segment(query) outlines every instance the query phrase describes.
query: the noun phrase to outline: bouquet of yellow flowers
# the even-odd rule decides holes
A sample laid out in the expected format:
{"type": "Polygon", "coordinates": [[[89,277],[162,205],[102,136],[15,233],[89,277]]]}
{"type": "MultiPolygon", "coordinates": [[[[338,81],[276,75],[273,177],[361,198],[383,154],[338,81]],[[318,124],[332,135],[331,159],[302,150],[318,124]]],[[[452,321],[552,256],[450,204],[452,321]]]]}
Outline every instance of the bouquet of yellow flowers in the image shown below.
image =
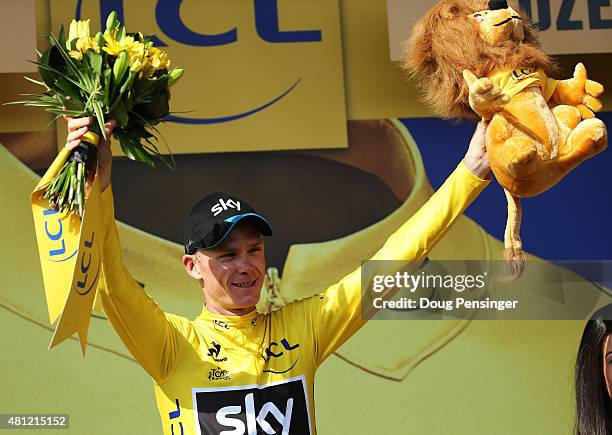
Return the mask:
{"type": "Polygon", "coordinates": [[[108,17],[104,33],[98,32],[94,37],[90,36],[90,20],[71,22],[67,39],[62,26],[58,37],[49,34],[50,48],[39,55],[38,66],[42,82],[26,77],[30,81],[44,87],[43,94],[25,94],[32,99],[13,103],[44,108],[58,117],[65,115],[73,117],[91,116],[96,119],[84,137],[84,141],[75,149],[63,167],[48,185],[44,196],[55,210],[77,212],[83,217],[85,198],[85,181],[95,162],[95,148],[102,134],[106,140],[104,126],[106,119],[117,119],[117,127],[112,131],[126,157],[154,166],[155,156],[172,168],[173,161],[162,155],[155,144],[157,130],[155,126],[169,113],[169,88],[184,74],[180,67],[169,71],[170,61],[165,52],[157,48],[140,33],[128,34],[117,18],[117,14],[113,11],[108,17]]]}

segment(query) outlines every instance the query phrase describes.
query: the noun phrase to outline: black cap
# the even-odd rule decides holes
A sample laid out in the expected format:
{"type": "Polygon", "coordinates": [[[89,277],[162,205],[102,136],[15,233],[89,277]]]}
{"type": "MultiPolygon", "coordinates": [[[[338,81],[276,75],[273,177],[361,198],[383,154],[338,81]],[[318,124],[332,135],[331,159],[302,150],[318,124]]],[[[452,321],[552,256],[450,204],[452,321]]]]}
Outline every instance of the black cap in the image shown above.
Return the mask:
{"type": "Polygon", "coordinates": [[[226,193],[217,192],[207,196],[198,202],[193,208],[183,227],[186,254],[193,254],[199,249],[205,249],[212,248],[221,243],[238,223],[245,219],[252,220],[263,236],[272,236],[272,226],[266,218],[257,212],[246,202],[226,193]]]}
{"type": "Polygon", "coordinates": [[[490,10],[493,10],[506,9],[510,6],[508,6],[507,0],[490,0],[488,5],[490,10]]]}

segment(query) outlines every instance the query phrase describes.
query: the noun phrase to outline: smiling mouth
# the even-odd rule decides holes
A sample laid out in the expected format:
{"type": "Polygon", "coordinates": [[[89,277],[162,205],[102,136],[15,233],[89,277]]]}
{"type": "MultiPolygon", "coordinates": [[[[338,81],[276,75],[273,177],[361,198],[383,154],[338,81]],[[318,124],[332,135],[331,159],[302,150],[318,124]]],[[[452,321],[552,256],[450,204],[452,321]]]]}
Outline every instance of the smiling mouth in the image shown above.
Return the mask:
{"type": "Polygon", "coordinates": [[[496,24],[493,25],[496,26],[501,26],[513,20],[514,19],[522,20],[522,18],[518,16],[512,16],[496,24]]]}
{"type": "Polygon", "coordinates": [[[254,281],[243,283],[232,283],[232,285],[239,288],[246,289],[253,287],[256,284],[257,280],[258,279],[252,280],[254,281]]]}

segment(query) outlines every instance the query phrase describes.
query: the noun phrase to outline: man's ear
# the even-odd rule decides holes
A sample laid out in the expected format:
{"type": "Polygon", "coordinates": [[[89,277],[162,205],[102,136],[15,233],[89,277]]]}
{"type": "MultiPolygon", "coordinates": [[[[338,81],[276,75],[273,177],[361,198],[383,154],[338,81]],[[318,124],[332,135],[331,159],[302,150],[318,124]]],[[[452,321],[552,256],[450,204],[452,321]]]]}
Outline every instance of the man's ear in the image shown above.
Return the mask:
{"type": "Polygon", "coordinates": [[[200,268],[194,255],[183,255],[183,262],[186,273],[190,275],[193,279],[202,280],[202,274],[200,268]]]}

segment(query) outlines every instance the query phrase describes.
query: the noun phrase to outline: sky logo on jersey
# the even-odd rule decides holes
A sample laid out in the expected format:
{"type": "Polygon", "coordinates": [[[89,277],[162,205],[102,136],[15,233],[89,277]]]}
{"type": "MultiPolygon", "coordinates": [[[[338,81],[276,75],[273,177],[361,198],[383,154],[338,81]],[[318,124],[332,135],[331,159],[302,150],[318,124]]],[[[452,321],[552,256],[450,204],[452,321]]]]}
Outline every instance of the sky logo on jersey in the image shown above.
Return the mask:
{"type": "Polygon", "coordinates": [[[135,2],[120,0],[74,0],[67,2],[51,2],[52,29],[67,24],[74,17],[92,20],[92,29],[99,30],[110,12],[115,10],[129,31],[140,31],[169,53],[174,65],[184,68],[185,74],[172,94],[172,112],[161,129],[173,153],[186,153],[347,147],[345,93],[340,23],[339,0],[312,0],[308,2],[293,2],[286,0],[238,0],[229,2],[188,0],[142,0],[135,2]]]}
{"type": "Polygon", "coordinates": [[[193,389],[192,393],[194,413],[198,423],[199,433],[203,435],[222,434],[230,435],[253,434],[267,434],[300,435],[311,434],[309,406],[304,376],[302,376],[260,386],[255,385],[220,388],[193,389]]]}

